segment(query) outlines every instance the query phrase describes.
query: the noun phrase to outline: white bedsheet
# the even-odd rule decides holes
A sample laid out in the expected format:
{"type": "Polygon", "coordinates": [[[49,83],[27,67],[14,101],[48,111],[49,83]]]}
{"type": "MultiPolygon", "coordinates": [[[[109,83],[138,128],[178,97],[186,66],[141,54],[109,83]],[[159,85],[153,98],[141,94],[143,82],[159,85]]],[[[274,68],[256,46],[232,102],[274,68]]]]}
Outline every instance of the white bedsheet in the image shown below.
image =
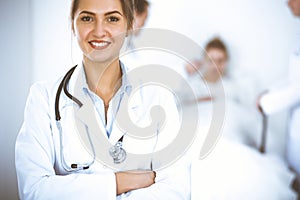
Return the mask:
{"type": "MultiPolygon", "coordinates": [[[[215,146],[209,154],[202,160],[199,159],[200,152],[211,126],[217,121],[212,121],[212,116],[217,115],[223,117],[217,112],[212,112],[212,102],[198,104],[199,112],[199,126],[197,132],[197,136],[189,151],[192,158],[193,159],[191,173],[192,178],[191,183],[192,188],[191,193],[192,200],[297,200],[297,195],[291,187],[295,174],[290,171],[285,162],[279,155],[273,154],[261,154],[256,147],[249,145],[260,136],[260,128],[258,123],[251,121],[249,116],[246,111],[241,110],[238,105],[233,104],[230,102],[226,102],[224,126],[220,131],[219,138],[215,146]],[[244,128],[249,129],[247,133],[243,131],[244,128]]],[[[191,106],[187,106],[188,112],[193,112],[195,107],[191,106]]],[[[189,121],[189,118],[183,119],[189,121]]]]}
{"type": "Polygon", "coordinates": [[[289,170],[283,161],[278,158],[262,154],[255,149],[245,145],[227,139],[221,138],[214,149],[207,157],[202,160],[194,158],[192,165],[192,200],[277,200],[290,200],[297,199],[296,193],[290,188],[295,175],[291,172],[289,170]]]}

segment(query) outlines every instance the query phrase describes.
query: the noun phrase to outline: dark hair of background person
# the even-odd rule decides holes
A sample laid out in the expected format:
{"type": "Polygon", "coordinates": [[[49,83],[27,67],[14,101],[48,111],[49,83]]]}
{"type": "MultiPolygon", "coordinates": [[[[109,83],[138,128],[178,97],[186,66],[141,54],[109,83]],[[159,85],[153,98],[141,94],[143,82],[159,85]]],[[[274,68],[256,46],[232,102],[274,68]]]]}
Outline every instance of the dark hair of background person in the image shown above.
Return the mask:
{"type": "Polygon", "coordinates": [[[205,47],[205,50],[208,51],[208,50],[213,48],[222,50],[225,53],[227,60],[229,56],[228,53],[228,51],[225,44],[219,37],[216,37],[214,38],[207,43],[205,47]]]}
{"type": "Polygon", "coordinates": [[[137,15],[141,14],[145,12],[147,8],[150,4],[147,0],[133,0],[134,2],[134,7],[135,11],[137,14],[137,15]]]}

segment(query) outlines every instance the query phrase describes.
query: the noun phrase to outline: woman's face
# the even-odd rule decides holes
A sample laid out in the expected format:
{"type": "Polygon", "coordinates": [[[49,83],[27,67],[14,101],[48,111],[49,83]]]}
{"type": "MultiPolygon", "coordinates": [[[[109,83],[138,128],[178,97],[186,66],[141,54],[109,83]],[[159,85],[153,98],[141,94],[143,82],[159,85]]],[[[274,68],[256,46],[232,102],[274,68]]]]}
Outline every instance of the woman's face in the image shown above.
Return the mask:
{"type": "Polygon", "coordinates": [[[134,18],[134,27],[136,30],[135,29],[135,34],[138,35],[140,31],[141,30],[137,30],[143,28],[145,24],[148,17],[148,8],[146,8],[145,12],[144,12],[140,14],[135,13],[134,18]]]}
{"type": "Polygon", "coordinates": [[[220,74],[224,74],[227,62],[227,57],[226,53],[222,50],[217,48],[211,48],[207,50],[206,61],[206,62],[208,66],[210,71],[215,71],[215,69],[219,69],[218,70],[220,74]]]}
{"type": "Polygon", "coordinates": [[[120,1],[121,0],[80,0],[77,11],[75,12],[73,25],[74,29],[74,33],[77,39],[79,45],[83,53],[85,59],[88,59],[93,62],[108,63],[115,59],[119,57],[119,52],[123,44],[124,40],[126,36],[127,28],[127,21],[123,13],[122,7],[120,1]]]}
{"type": "Polygon", "coordinates": [[[300,17],[300,0],[288,0],[288,5],[295,16],[296,16],[300,17]]]}

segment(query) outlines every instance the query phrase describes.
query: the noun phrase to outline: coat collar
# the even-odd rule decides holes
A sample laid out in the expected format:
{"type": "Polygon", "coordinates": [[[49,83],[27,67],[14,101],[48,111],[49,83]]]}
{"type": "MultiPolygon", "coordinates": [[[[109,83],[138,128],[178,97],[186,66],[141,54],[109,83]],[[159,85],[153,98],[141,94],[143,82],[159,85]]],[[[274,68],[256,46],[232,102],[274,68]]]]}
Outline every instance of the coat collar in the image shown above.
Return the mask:
{"type": "MultiPolygon", "coordinates": [[[[84,104],[75,111],[75,117],[78,119],[88,127],[91,133],[97,134],[101,133],[101,139],[107,138],[105,127],[103,125],[92,100],[89,94],[87,93],[88,87],[85,74],[84,67],[81,62],[76,68],[69,82],[68,87],[68,91],[75,97],[84,104]]],[[[123,74],[122,81],[122,85],[120,89],[116,95],[124,95],[123,98],[128,99],[130,96],[132,90],[132,86],[127,78],[127,70],[123,64],[121,63],[123,74]]],[[[113,145],[125,134],[125,130],[120,130],[117,124],[114,122],[113,127],[111,134],[109,138],[110,143],[113,145]]],[[[138,96],[134,101],[130,103],[129,109],[136,113],[142,102],[142,95],[138,95],[138,96]]]]}

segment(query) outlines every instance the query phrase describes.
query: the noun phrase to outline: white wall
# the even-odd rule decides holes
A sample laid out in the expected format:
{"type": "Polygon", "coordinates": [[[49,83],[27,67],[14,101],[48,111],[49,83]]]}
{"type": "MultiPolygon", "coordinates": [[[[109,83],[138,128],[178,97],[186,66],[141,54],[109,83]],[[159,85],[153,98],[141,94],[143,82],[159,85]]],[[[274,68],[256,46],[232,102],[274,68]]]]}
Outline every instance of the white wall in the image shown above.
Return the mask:
{"type": "Polygon", "coordinates": [[[152,14],[148,22],[147,26],[152,27],[168,28],[179,32],[189,37],[201,45],[204,45],[212,36],[217,35],[221,36],[225,41],[229,48],[231,56],[231,66],[235,71],[240,69],[252,73],[256,76],[268,79],[264,82],[269,83],[279,78],[286,73],[289,53],[291,51],[295,37],[296,29],[300,24],[294,19],[287,6],[285,0],[188,0],[180,0],[166,1],[152,0],[152,14]]]}
{"type": "Polygon", "coordinates": [[[8,0],[6,1],[0,0],[0,28],[0,56],[1,60],[0,75],[1,98],[0,111],[0,145],[1,149],[0,154],[0,199],[18,199],[17,188],[17,184],[15,172],[14,157],[14,153],[15,139],[20,128],[23,118],[23,112],[31,77],[31,47],[30,24],[30,0],[24,0],[20,1],[16,0],[8,0]]]}
{"type": "Polygon", "coordinates": [[[67,1],[55,0],[42,1],[38,0],[32,0],[33,4],[32,8],[33,38],[33,69],[33,80],[36,81],[55,78],[59,74],[64,72],[71,67],[72,63],[71,39],[72,37],[69,21],[70,0],[67,1]]]}

